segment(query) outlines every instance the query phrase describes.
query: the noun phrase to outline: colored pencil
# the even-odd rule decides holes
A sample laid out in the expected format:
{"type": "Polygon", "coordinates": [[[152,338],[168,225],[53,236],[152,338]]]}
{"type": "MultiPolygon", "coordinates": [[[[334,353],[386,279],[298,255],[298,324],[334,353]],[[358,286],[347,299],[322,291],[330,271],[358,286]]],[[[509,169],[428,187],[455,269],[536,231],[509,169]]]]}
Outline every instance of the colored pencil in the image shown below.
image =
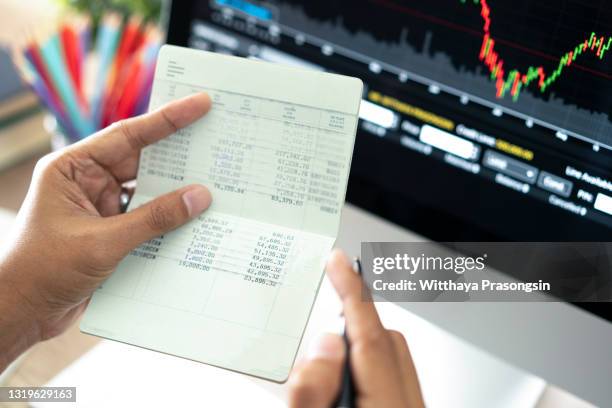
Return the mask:
{"type": "Polygon", "coordinates": [[[119,14],[107,13],[101,20],[98,30],[94,52],[90,53],[91,29],[90,19],[82,16],[70,16],[42,34],[37,33],[26,38],[16,49],[14,61],[22,75],[23,79],[38,96],[41,103],[56,119],[61,129],[72,142],[87,136],[110,123],[144,112],[147,108],[154,72],[155,63],[162,38],[161,31],[151,24],[144,25],[141,17],[133,16],[125,22],[119,14]]]}
{"type": "Polygon", "coordinates": [[[80,46],[77,34],[71,25],[67,24],[62,24],[60,31],[60,35],[63,55],[75,87],[79,90],[81,89],[81,82],[79,62],[79,50],[80,46]]]}
{"type": "Polygon", "coordinates": [[[91,120],[81,108],[77,94],[65,64],[62,59],[58,34],[54,33],[48,38],[42,42],[41,50],[41,54],[49,72],[51,78],[67,111],[69,117],[77,131],[80,137],[84,137],[94,132],[95,128],[91,120]]]}
{"type": "Polygon", "coordinates": [[[98,56],[98,70],[95,81],[92,100],[91,104],[92,108],[92,115],[94,123],[97,127],[101,126],[103,110],[103,101],[106,91],[106,85],[108,81],[109,71],[113,63],[116,53],[117,44],[119,40],[120,32],[121,17],[115,14],[108,14],[101,21],[98,33],[96,49],[98,56]]]}
{"type": "Polygon", "coordinates": [[[148,91],[146,88],[148,84],[148,71],[147,67],[150,67],[156,58],[160,46],[156,44],[150,44],[147,48],[132,65],[132,69],[128,77],[123,97],[119,101],[115,113],[112,118],[112,121],[115,121],[127,118],[133,115],[136,107],[139,95],[146,95],[148,91]]]}
{"type": "MultiPolygon", "coordinates": [[[[47,70],[46,66],[43,61],[38,47],[35,43],[31,43],[25,50],[24,55],[26,59],[30,64],[33,70],[36,71],[38,75],[44,83],[49,92],[51,98],[56,105],[62,107],[60,99],[47,70]]],[[[61,112],[65,115],[65,111],[62,108],[61,112]]]]}
{"type": "Polygon", "coordinates": [[[139,94],[132,113],[132,116],[140,115],[144,113],[148,110],[153,82],[154,78],[155,66],[151,66],[153,67],[148,67],[143,83],[143,87],[144,91],[139,94]]]}
{"type": "Polygon", "coordinates": [[[18,72],[22,78],[31,88],[37,95],[42,105],[54,115],[60,127],[66,136],[67,136],[73,141],[77,141],[78,138],[74,129],[67,120],[61,107],[43,79],[37,74],[36,70],[32,64],[18,53],[13,53],[13,60],[18,72]]]}
{"type": "Polygon", "coordinates": [[[111,117],[113,108],[116,104],[122,92],[130,66],[131,60],[134,58],[133,53],[133,49],[137,44],[140,34],[140,30],[142,22],[141,18],[137,16],[132,16],[128,21],[123,32],[121,40],[117,50],[117,54],[107,84],[104,102],[105,108],[102,114],[102,120],[101,124],[103,127],[108,126],[111,122],[111,117]]]}
{"type": "Polygon", "coordinates": [[[82,111],[89,112],[88,103],[84,95],[82,87],[82,64],[80,52],[80,41],[77,33],[72,25],[66,23],[61,26],[59,34],[62,53],[66,65],[71,77],[72,83],[82,111]]]}

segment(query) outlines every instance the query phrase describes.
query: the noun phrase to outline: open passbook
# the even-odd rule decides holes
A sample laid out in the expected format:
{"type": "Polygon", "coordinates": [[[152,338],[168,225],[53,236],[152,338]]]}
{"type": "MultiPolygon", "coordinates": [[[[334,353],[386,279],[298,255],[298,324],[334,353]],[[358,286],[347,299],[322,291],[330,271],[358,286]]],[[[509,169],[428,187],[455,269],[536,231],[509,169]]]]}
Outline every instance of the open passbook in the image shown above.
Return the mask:
{"type": "Polygon", "coordinates": [[[201,91],[207,91],[213,100],[213,108],[204,118],[164,140],[144,149],[141,156],[137,190],[130,205],[132,209],[155,197],[187,184],[200,183],[210,187],[214,203],[203,215],[177,230],[141,245],[122,262],[115,273],[95,292],[80,327],[84,332],[281,382],[287,380],[320,283],[326,258],[336,238],[348,178],[363,84],[357,79],[165,45],[159,55],[151,102],[151,110],[171,100],[201,91]]]}

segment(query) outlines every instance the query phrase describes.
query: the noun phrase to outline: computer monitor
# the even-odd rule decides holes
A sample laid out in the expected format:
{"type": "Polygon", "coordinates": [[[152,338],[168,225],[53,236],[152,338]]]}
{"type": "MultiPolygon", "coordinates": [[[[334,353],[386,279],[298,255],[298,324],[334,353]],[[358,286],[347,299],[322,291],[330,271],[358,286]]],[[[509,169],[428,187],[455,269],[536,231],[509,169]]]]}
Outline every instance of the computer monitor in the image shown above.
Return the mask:
{"type": "Polygon", "coordinates": [[[168,42],[361,77],[366,86],[347,200],[381,216],[435,239],[456,241],[515,240],[519,241],[608,240],[612,229],[612,7],[606,2],[571,1],[449,0],[420,1],[384,0],[270,0],[264,1],[220,0],[175,2],[168,42]]]}
{"type": "MultiPolygon", "coordinates": [[[[172,2],[167,39],[169,43],[356,76],[364,80],[365,88],[347,198],[351,203],[436,241],[609,241],[612,229],[612,3],[571,0],[443,0],[423,1],[389,0],[184,0],[172,2]]],[[[610,320],[609,306],[580,305],[610,320]]]]}
{"type": "Polygon", "coordinates": [[[359,128],[347,196],[349,202],[437,241],[608,241],[612,227],[612,4],[582,1],[438,0],[424,2],[392,0],[277,0],[257,1],[235,0],[174,1],[168,35],[169,43],[357,76],[365,82],[359,128]]]}

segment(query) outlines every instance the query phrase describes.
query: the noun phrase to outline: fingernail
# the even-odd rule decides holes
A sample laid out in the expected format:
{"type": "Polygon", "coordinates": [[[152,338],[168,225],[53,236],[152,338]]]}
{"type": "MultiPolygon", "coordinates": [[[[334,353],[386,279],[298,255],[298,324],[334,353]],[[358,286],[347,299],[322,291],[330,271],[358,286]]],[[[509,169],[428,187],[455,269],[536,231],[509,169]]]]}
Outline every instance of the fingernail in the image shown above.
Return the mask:
{"type": "Polygon", "coordinates": [[[211,195],[209,191],[206,187],[197,185],[199,186],[194,186],[182,195],[183,201],[187,209],[189,217],[192,218],[200,214],[209,207],[212,199],[211,195]]]}
{"type": "Polygon", "coordinates": [[[307,354],[308,358],[313,359],[321,358],[324,359],[342,359],[344,355],[344,347],[341,336],[327,333],[321,336],[314,341],[310,346],[307,354]]]}

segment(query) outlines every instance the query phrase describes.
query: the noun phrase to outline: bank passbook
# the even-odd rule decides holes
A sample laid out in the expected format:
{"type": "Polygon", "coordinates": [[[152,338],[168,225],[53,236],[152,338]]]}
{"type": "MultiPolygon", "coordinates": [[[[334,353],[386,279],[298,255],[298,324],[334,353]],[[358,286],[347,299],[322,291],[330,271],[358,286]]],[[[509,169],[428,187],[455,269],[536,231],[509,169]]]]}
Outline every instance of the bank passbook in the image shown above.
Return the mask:
{"type": "Polygon", "coordinates": [[[188,184],[199,183],[208,186],[213,196],[212,206],[202,215],[180,228],[143,244],[128,255],[113,274],[94,294],[81,324],[83,332],[182,357],[279,382],[287,380],[322,278],[325,262],[336,238],[345,194],[357,125],[363,83],[354,78],[172,46],[163,46],[159,54],[150,104],[151,111],[170,101],[201,91],[207,92],[213,101],[211,111],[197,122],[142,151],[137,179],[137,187],[129,208],[134,208],[156,197],[188,184]]]}

